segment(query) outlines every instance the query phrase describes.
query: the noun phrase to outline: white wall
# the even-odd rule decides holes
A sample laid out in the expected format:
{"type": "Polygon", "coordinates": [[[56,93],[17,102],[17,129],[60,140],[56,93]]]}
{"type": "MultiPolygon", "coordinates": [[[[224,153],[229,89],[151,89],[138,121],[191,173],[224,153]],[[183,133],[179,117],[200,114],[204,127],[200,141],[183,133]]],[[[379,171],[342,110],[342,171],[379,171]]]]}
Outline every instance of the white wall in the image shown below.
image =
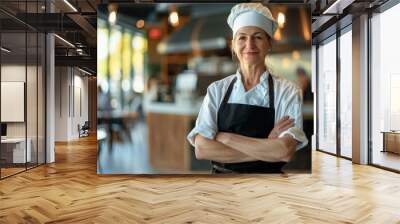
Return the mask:
{"type": "Polygon", "coordinates": [[[55,141],[64,141],[68,140],[68,115],[69,117],[68,110],[68,106],[69,108],[68,102],[69,98],[68,93],[68,89],[70,81],[70,77],[68,75],[68,67],[55,67],[55,87],[56,85],[55,92],[55,141]]]}
{"type": "MultiPolygon", "coordinates": [[[[26,69],[25,65],[2,65],[1,68],[1,81],[16,81],[25,82],[26,69]]],[[[25,122],[7,122],[7,136],[10,137],[25,137],[25,122]]],[[[37,68],[35,68],[31,66],[27,66],[28,73],[37,68]]],[[[1,108],[1,110],[7,110],[7,108],[1,108]]],[[[33,95],[32,93],[28,93],[28,95],[33,95]]]]}
{"type": "Polygon", "coordinates": [[[75,68],[69,67],[56,67],[56,87],[55,102],[56,130],[55,141],[67,141],[79,138],[78,128],[78,124],[83,125],[88,119],[88,78],[82,75],[85,75],[75,68]]]}
{"type": "MultiPolygon", "coordinates": [[[[26,75],[25,69],[25,65],[2,65],[1,68],[1,77],[2,81],[25,81],[25,73],[26,75]]],[[[28,65],[28,70],[33,68],[29,66],[28,65]]]]}

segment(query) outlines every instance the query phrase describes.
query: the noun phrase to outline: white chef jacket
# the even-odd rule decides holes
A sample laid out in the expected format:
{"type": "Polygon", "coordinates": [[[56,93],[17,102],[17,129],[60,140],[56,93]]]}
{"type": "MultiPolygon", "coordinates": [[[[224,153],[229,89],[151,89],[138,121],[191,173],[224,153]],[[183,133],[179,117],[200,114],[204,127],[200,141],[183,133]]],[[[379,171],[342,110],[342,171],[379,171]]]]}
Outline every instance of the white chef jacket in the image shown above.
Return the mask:
{"type": "MultiPolygon", "coordinates": [[[[254,87],[246,92],[239,71],[235,74],[214,82],[209,86],[198,115],[195,126],[191,132],[187,136],[188,141],[194,146],[194,137],[198,134],[209,139],[214,139],[218,131],[217,119],[219,107],[228,88],[234,77],[237,77],[237,81],[234,84],[228,103],[232,103],[245,104],[265,107],[269,107],[268,75],[267,71],[262,74],[260,78],[260,82],[254,87]]],[[[275,123],[287,115],[294,120],[294,126],[281,133],[279,137],[289,134],[298,141],[296,148],[297,150],[307,145],[308,141],[302,129],[303,124],[302,111],[302,97],[300,88],[295,84],[281,77],[272,75],[274,90],[275,116],[275,123]]]]}

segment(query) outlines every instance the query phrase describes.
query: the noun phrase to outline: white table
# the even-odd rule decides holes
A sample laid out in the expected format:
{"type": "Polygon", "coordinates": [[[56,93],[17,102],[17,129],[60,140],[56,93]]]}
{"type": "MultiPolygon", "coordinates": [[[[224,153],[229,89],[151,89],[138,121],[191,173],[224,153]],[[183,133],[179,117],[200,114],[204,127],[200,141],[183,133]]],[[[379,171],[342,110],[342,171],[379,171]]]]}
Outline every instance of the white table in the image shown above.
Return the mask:
{"type": "Polygon", "coordinates": [[[30,138],[26,138],[27,145],[27,149],[25,152],[25,138],[4,138],[6,139],[1,139],[1,141],[2,147],[7,146],[5,147],[13,146],[13,163],[20,163],[31,162],[31,148],[32,142],[30,138]],[[27,161],[24,160],[27,159],[27,161]]]}

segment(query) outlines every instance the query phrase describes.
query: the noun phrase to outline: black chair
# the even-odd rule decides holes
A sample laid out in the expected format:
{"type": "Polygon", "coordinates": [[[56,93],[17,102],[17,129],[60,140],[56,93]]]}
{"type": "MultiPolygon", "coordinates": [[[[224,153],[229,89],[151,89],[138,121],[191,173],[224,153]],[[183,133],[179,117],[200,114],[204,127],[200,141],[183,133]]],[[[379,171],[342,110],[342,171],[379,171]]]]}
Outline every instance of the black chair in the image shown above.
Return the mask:
{"type": "Polygon", "coordinates": [[[85,122],[80,128],[80,125],[78,125],[79,137],[79,138],[82,137],[87,137],[89,135],[89,131],[90,127],[89,121],[85,121],[85,122]]]}

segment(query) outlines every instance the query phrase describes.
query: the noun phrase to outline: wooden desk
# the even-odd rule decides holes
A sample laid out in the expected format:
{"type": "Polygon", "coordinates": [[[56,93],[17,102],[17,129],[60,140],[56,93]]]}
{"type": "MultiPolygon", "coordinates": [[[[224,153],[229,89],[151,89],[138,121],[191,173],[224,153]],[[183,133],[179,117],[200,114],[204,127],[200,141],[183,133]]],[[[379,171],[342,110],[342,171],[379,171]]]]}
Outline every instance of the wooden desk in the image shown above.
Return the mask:
{"type": "Polygon", "coordinates": [[[390,152],[398,154],[400,154],[400,131],[393,132],[391,131],[384,131],[380,133],[383,133],[383,148],[382,152],[390,152]]]}

